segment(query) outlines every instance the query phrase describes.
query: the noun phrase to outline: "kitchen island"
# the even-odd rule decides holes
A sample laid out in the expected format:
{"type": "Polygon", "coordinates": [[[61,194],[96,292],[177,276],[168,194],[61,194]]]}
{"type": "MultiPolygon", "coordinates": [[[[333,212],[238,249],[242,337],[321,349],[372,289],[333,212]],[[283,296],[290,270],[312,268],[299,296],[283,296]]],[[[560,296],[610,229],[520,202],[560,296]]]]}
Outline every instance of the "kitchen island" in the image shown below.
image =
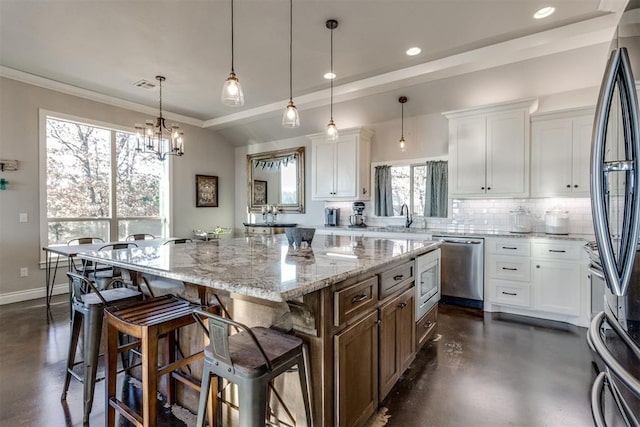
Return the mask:
{"type": "MultiPolygon", "coordinates": [[[[289,246],[284,235],[236,238],[228,240],[81,254],[80,258],[110,264],[130,271],[134,277],[142,273],[180,280],[197,288],[202,299],[209,300],[211,295],[222,296],[227,310],[235,320],[253,325],[270,325],[275,323],[281,328],[294,330],[308,345],[314,425],[362,425],[373,412],[415,355],[414,289],[413,261],[416,256],[435,250],[441,243],[432,241],[400,240],[338,236],[316,236],[310,248],[295,249],[289,246]]],[[[287,383],[296,378],[292,376],[275,385],[287,402],[293,402],[298,425],[302,424],[299,386],[287,383]]]]}

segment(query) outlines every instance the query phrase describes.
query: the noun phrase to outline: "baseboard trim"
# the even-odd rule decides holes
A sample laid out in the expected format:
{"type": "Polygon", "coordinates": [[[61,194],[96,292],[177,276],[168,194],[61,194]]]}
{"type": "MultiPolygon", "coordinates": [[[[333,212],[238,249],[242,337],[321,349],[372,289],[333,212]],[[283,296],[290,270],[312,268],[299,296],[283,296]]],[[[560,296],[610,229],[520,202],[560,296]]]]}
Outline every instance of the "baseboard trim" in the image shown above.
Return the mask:
{"type": "MultiPolygon", "coordinates": [[[[31,289],[23,291],[18,291],[0,294],[0,305],[4,305],[18,302],[36,299],[45,297],[45,287],[40,287],[42,288],[31,289]]],[[[55,295],[68,293],[68,283],[62,283],[54,286],[52,290],[52,294],[55,295]]]]}

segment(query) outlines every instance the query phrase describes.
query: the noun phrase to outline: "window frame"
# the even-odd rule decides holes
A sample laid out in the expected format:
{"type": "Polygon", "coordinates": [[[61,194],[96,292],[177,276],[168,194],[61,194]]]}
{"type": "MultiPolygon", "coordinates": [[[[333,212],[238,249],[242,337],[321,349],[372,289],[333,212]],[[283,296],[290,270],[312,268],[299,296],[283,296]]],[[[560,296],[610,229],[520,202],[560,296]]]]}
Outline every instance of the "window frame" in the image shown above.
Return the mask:
{"type": "MultiPolygon", "coordinates": [[[[404,159],[388,161],[372,162],[371,165],[371,187],[375,193],[375,167],[386,165],[393,167],[408,166],[410,167],[410,200],[408,205],[411,213],[414,209],[413,202],[413,192],[414,180],[413,167],[425,165],[426,162],[431,161],[449,161],[448,156],[444,156],[438,156],[422,158],[404,159]]],[[[404,218],[404,215],[384,216],[377,216],[375,206],[375,197],[371,196],[371,212],[368,216],[382,219],[386,218],[393,219],[397,219],[404,218]]],[[[424,218],[424,214],[418,215],[413,215],[412,213],[414,219],[419,219],[424,218]]]]}
{"type": "MultiPolygon", "coordinates": [[[[118,232],[118,223],[122,220],[149,219],[164,219],[163,230],[168,235],[173,235],[173,223],[172,219],[173,207],[172,174],[172,156],[168,156],[164,167],[167,181],[167,202],[164,207],[164,216],[156,217],[117,217],[116,191],[112,190],[116,188],[116,175],[113,171],[113,167],[116,163],[115,138],[117,132],[136,134],[134,127],[127,127],[91,119],[44,109],[39,109],[39,190],[40,244],[41,248],[49,246],[48,239],[48,229],[49,219],[47,213],[47,118],[72,122],[84,125],[102,128],[110,131],[111,157],[110,205],[110,216],[102,218],[55,218],[59,220],[88,221],[105,221],[109,223],[109,240],[117,242],[118,232]]],[[[41,269],[45,261],[44,251],[40,251],[41,269]]]]}

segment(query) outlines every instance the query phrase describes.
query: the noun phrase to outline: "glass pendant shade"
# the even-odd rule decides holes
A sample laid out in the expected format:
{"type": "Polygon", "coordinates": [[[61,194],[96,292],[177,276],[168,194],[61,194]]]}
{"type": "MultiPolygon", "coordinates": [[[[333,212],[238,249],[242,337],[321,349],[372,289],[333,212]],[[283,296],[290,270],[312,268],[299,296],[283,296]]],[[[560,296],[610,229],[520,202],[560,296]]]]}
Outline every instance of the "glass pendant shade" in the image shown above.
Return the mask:
{"type": "Polygon", "coordinates": [[[400,151],[404,152],[405,150],[406,145],[405,143],[405,139],[402,137],[399,141],[399,143],[400,151]]]}
{"type": "Polygon", "coordinates": [[[299,115],[298,111],[293,101],[290,100],[284,112],[282,122],[282,126],[288,128],[296,128],[300,126],[300,122],[299,115]]]}
{"type": "Polygon", "coordinates": [[[242,89],[239,81],[234,72],[232,71],[229,76],[225,81],[222,92],[221,99],[222,103],[227,106],[236,107],[244,105],[244,97],[242,89]]]}
{"type": "Polygon", "coordinates": [[[326,136],[326,140],[329,142],[337,142],[339,138],[338,134],[338,130],[332,118],[327,125],[326,136]]]}

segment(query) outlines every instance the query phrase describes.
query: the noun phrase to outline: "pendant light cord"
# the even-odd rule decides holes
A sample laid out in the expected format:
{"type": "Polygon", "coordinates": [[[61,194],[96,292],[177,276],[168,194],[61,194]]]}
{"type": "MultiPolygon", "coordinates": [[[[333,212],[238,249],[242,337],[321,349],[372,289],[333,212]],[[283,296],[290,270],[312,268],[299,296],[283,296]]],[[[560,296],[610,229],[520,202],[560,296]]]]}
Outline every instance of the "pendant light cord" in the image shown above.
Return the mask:
{"type": "Polygon", "coordinates": [[[234,0],[231,0],[231,72],[234,73],[234,0]]]}
{"type": "Polygon", "coordinates": [[[401,139],[404,139],[403,135],[403,131],[404,125],[403,127],[404,119],[404,103],[401,103],[401,139]]]}
{"type": "Polygon", "coordinates": [[[292,101],[292,50],[293,28],[293,0],[290,0],[290,53],[289,63],[290,79],[290,101],[292,101]]]}
{"type": "Polygon", "coordinates": [[[333,120],[333,80],[335,79],[335,75],[333,73],[333,29],[332,27],[330,34],[330,69],[332,76],[330,83],[330,112],[331,120],[333,120]]]}

